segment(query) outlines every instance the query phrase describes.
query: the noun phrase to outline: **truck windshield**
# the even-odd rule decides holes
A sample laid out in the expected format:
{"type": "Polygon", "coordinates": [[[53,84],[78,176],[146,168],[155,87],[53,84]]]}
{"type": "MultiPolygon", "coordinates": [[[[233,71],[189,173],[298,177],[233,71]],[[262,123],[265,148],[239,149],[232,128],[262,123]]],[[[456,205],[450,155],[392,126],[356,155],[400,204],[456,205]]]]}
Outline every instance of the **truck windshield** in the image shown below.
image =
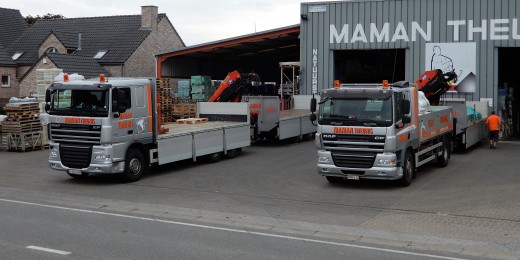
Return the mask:
{"type": "Polygon", "coordinates": [[[318,119],[320,125],[335,125],[356,126],[387,127],[392,125],[392,105],[391,96],[383,99],[371,98],[340,99],[336,98],[325,98],[320,104],[319,115],[318,119]]]}
{"type": "Polygon", "coordinates": [[[104,117],[108,116],[109,100],[108,90],[55,90],[52,95],[52,100],[49,114],[54,115],[86,116],[104,117]]]}

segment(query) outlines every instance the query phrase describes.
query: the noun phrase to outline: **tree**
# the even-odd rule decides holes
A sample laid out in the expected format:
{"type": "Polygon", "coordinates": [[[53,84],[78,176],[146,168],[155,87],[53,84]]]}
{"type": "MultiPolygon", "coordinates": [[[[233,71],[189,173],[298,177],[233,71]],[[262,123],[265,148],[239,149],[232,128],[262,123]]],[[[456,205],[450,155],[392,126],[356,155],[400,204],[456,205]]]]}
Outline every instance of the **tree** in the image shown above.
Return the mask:
{"type": "Polygon", "coordinates": [[[29,26],[30,26],[37,22],[38,20],[43,19],[62,19],[66,18],[62,15],[60,14],[52,14],[48,13],[42,16],[38,15],[37,16],[27,15],[25,18],[26,21],[29,26]]]}

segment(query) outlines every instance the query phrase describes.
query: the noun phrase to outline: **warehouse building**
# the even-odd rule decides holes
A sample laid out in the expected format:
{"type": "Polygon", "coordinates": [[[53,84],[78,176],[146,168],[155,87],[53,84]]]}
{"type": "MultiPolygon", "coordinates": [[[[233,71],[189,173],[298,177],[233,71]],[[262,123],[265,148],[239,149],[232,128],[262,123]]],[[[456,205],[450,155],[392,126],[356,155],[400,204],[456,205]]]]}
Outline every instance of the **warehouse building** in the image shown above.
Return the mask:
{"type": "Polygon", "coordinates": [[[353,83],[361,83],[405,80],[413,82],[426,70],[439,69],[446,71],[454,70],[458,76],[458,81],[453,83],[453,90],[446,97],[463,98],[469,101],[489,100],[491,105],[505,120],[510,122],[510,130],[515,133],[520,133],[520,79],[516,74],[516,64],[520,57],[520,31],[518,17],[520,13],[520,3],[516,0],[374,0],[362,1],[301,3],[301,47],[300,60],[303,68],[302,75],[302,94],[310,94],[332,86],[334,80],[353,83]]]}

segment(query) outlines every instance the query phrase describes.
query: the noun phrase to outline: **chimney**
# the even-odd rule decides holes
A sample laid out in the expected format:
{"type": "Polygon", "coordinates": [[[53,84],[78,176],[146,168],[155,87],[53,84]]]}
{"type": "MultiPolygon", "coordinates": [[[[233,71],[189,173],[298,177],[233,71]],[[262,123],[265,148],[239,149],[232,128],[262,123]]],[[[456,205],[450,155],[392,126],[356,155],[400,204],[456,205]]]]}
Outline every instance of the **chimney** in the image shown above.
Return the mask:
{"type": "Polygon", "coordinates": [[[141,23],[141,29],[151,29],[152,31],[156,31],[157,29],[158,10],[158,6],[142,6],[141,23]]]}

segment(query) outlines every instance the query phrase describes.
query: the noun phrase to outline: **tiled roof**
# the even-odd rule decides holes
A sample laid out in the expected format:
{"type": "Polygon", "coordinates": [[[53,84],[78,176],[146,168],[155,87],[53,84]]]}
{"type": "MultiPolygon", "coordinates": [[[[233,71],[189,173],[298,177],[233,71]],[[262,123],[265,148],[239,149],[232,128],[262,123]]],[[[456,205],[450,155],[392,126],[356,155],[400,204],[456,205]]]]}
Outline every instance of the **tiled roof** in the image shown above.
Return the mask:
{"type": "Polygon", "coordinates": [[[16,64],[12,59],[10,55],[9,56],[1,46],[0,49],[0,67],[15,67],[16,65],[16,64]]]}
{"type": "Polygon", "coordinates": [[[105,70],[91,57],[87,57],[75,55],[71,55],[54,53],[48,53],[47,56],[58,68],[63,69],[63,72],[71,74],[76,73],[82,75],[86,78],[90,78],[97,77],[102,73],[109,76],[109,73],[105,70]]]}
{"type": "Polygon", "coordinates": [[[23,16],[21,14],[19,10],[3,8],[0,8],[0,46],[6,48],[12,44],[28,27],[23,16]]]}
{"type": "MultiPolygon", "coordinates": [[[[15,53],[17,50],[26,52],[16,61],[18,65],[33,65],[38,59],[38,47],[49,34],[53,31],[58,38],[65,44],[73,47],[77,47],[77,34],[81,32],[81,49],[74,54],[86,57],[94,57],[99,50],[109,50],[101,59],[97,61],[101,64],[120,64],[125,62],[139,46],[146,37],[150,34],[151,30],[141,30],[141,15],[129,15],[127,16],[117,16],[63,19],[49,20],[40,20],[26,30],[22,36],[7,49],[7,53],[15,53]]],[[[158,16],[159,22],[165,15],[160,13],[158,16]]]]}
{"type": "Polygon", "coordinates": [[[78,47],[79,39],[79,33],[73,32],[69,32],[56,30],[52,30],[51,33],[55,35],[60,41],[64,46],[65,48],[70,49],[75,49],[78,47]]]}

